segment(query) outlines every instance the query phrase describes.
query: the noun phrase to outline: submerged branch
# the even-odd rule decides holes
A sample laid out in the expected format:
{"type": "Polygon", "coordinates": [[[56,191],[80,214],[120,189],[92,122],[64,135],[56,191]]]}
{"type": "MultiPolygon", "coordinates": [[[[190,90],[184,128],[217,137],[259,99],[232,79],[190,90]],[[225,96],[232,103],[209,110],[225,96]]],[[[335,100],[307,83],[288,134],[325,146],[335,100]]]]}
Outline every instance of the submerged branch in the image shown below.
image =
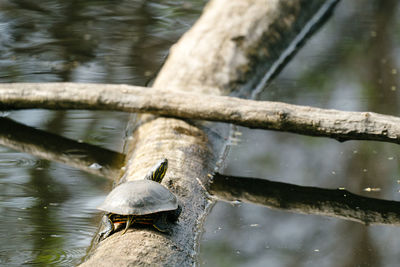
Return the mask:
{"type": "Polygon", "coordinates": [[[263,205],[272,208],[307,214],[312,214],[335,217],[358,222],[368,225],[373,224],[381,224],[400,225],[400,202],[377,199],[357,195],[344,190],[323,189],[314,187],[307,187],[253,178],[226,176],[220,174],[216,174],[210,188],[210,193],[225,201],[240,201],[263,205]]]}
{"type": "Polygon", "coordinates": [[[177,92],[151,89],[142,87],[122,85],[56,83],[34,84],[30,83],[0,84],[0,109],[22,109],[35,108],[58,109],[84,109],[150,113],[164,116],[191,119],[196,119],[225,122],[253,128],[290,132],[299,134],[334,138],[340,141],[353,140],[373,140],[400,144],[400,118],[371,112],[352,112],[318,108],[267,101],[255,101],[223,96],[214,96],[184,92],[177,92]]]}
{"type": "Polygon", "coordinates": [[[123,162],[124,156],[123,154],[106,149],[97,146],[79,142],[54,134],[24,125],[7,118],[0,118],[0,145],[1,145],[23,152],[28,153],[47,160],[59,162],[86,172],[105,177],[109,179],[113,179],[118,176],[123,162]]]}

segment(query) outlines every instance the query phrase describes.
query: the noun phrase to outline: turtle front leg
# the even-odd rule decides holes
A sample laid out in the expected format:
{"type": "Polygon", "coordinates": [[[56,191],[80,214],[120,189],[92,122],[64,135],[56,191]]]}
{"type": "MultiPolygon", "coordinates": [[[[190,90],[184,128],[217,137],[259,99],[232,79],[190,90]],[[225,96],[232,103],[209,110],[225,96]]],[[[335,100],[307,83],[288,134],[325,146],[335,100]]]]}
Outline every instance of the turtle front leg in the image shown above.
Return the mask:
{"type": "Polygon", "coordinates": [[[129,215],[128,216],[125,228],[122,234],[122,235],[125,234],[128,229],[133,222],[134,221],[133,218],[135,216],[129,215]]]}
{"type": "Polygon", "coordinates": [[[101,232],[99,234],[99,239],[102,240],[106,239],[114,230],[114,224],[111,220],[109,216],[109,214],[105,214],[102,219],[102,223],[103,223],[105,229],[101,232]]]}

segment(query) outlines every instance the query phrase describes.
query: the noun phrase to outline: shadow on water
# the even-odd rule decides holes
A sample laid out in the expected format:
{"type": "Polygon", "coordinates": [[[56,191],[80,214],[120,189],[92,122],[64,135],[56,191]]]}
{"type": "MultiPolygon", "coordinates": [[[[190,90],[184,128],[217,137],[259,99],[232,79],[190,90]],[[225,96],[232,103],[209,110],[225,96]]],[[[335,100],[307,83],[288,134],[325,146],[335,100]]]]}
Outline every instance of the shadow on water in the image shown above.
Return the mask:
{"type": "MultiPolygon", "coordinates": [[[[0,82],[43,82],[58,81],[143,84],[154,75],[170,47],[199,15],[205,1],[166,2],[140,1],[120,1],[116,4],[108,1],[12,1],[0,3],[0,82]]],[[[283,71],[261,94],[262,99],[283,101],[298,104],[347,110],[364,110],[395,115],[399,114],[399,18],[400,11],[398,1],[367,0],[362,2],[343,0],[328,23],[308,42],[283,71]]],[[[364,226],[358,223],[314,215],[304,215],[269,209],[254,204],[217,202],[207,220],[201,246],[200,265],[205,266],[397,266],[400,228],[391,226],[364,226]]],[[[0,243],[0,265],[13,266],[27,265],[68,266],[78,263],[83,256],[97,227],[99,213],[95,209],[110,186],[108,181],[55,162],[51,162],[4,147],[0,147],[0,235],[5,242],[0,243]]],[[[274,181],[324,188],[345,188],[350,192],[368,197],[399,201],[398,185],[399,177],[398,160],[400,156],[394,145],[374,142],[352,142],[340,143],[327,139],[239,128],[243,135],[238,134],[228,158],[226,172],[236,176],[259,177],[275,177],[274,181]]],[[[11,112],[9,117],[19,122],[75,140],[103,147],[120,152],[128,114],[79,111],[58,112],[37,110],[11,112]]]]}

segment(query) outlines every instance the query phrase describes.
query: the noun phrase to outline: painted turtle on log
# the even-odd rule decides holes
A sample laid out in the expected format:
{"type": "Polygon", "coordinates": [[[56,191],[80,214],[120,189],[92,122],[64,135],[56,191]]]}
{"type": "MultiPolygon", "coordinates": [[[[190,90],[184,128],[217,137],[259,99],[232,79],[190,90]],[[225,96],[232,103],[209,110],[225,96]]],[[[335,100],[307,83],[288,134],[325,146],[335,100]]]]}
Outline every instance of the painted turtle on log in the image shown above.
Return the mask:
{"type": "Polygon", "coordinates": [[[115,231],[115,224],[125,223],[124,234],[132,223],[153,225],[158,230],[162,232],[168,232],[168,222],[176,222],[181,212],[181,208],[175,195],[160,183],[164,177],[168,166],[168,159],[162,159],[149,171],[144,180],[129,181],[119,185],[110,192],[103,203],[97,209],[107,212],[103,217],[103,223],[106,229],[100,233],[100,239],[106,238],[115,231]]]}

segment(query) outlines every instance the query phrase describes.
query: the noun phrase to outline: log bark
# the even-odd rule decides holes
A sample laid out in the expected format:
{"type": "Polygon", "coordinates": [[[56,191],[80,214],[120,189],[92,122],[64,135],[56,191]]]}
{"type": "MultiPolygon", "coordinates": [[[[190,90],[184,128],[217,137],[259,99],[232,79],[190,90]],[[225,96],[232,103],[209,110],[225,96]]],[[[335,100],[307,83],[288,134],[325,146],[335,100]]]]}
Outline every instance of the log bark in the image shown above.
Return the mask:
{"type": "MultiPolygon", "coordinates": [[[[244,86],[248,80],[254,85],[261,79],[261,75],[254,75],[267,69],[266,60],[273,61],[296,36],[298,31],[326,1],[286,0],[276,1],[257,0],[253,1],[241,0],[236,1],[220,0],[209,2],[203,14],[196,24],[181,39],[173,48],[166,63],[154,83],[154,87],[169,90],[176,88],[185,88],[199,90],[203,93],[215,95],[222,94],[244,86]],[[278,51],[277,56],[272,51],[278,51]]],[[[203,221],[211,202],[207,197],[206,188],[208,188],[210,174],[214,171],[219,152],[212,144],[212,140],[202,129],[187,122],[177,119],[147,116],[140,116],[140,125],[137,125],[127,146],[126,172],[123,178],[127,180],[142,179],[150,166],[163,157],[169,158],[170,166],[163,183],[177,195],[183,206],[183,211],[177,224],[172,226],[172,235],[163,234],[147,227],[129,229],[125,235],[115,233],[94,247],[90,256],[81,266],[192,266],[196,260],[197,247],[203,221]]]]}
{"type": "Polygon", "coordinates": [[[124,85],[76,84],[72,83],[28,84],[0,84],[0,108],[5,109],[38,108],[61,109],[86,109],[149,113],[153,114],[186,119],[197,119],[230,123],[251,128],[290,132],[300,134],[333,138],[339,141],[356,140],[369,140],[400,143],[400,118],[371,112],[352,112],[329,109],[325,109],[267,101],[256,101],[224,96],[215,96],[186,92],[160,90],[124,85]]]}
{"type": "Polygon", "coordinates": [[[332,217],[359,222],[366,225],[379,224],[400,225],[400,202],[394,201],[377,199],[356,195],[344,189],[326,189],[302,186],[295,185],[255,178],[227,176],[216,174],[210,187],[210,193],[214,195],[219,199],[226,201],[238,201],[262,205],[270,208],[289,211],[298,213],[319,215],[332,217]]]}

